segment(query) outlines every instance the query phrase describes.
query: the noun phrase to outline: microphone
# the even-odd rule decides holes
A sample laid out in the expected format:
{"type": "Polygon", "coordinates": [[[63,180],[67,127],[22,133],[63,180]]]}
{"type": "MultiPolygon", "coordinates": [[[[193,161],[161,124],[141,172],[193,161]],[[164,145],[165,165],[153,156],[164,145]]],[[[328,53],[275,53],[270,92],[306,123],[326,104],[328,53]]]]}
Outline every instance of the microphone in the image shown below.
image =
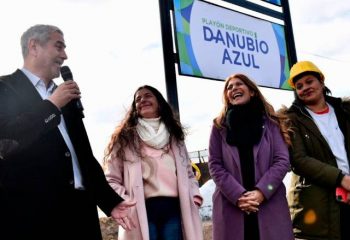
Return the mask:
{"type": "MultiPolygon", "coordinates": [[[[73,76],[71,71],[69,67],[67,66],[62,66],[60,70],[61,74],[62,77],[64,81],[71,80],[73,80],[73,76]]],[[[81,99],[74,99],[76,100],[72,100],[72,102],[75,107],[75,108],[80,116],[82,117],[80,118],[84,118],[83,110],[84,110],[83,106],[80,100],[81,99]]]]}

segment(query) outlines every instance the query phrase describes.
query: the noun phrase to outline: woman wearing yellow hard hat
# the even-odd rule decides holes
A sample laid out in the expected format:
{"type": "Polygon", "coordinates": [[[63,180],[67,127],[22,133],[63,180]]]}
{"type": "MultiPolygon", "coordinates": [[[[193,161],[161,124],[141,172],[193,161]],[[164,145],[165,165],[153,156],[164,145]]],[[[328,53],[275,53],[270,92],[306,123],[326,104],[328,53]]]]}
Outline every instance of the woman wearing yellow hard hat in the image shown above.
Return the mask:
{"type": "Polygon", "coordinates": [[[293,224],[296,239],[350,239],[350,232],[347,225],[350,221],[350,200],[348,200],[350,189],[349,163],[350,157],[350,102],[342,99],[329,96],[330,91],[325,85],[325,77],[321,70],[313,63],[309,61],[300,61],[292,66],[288,82],[295,92],[295,100],[292,105],[286,112],[289,118],[293,130],[291,134],[292,144],[290,153],[292,169],[293,170],[288,198],[293,224]],[[340,199],[336,195],[340,189],[344,194],[340,199]]]}

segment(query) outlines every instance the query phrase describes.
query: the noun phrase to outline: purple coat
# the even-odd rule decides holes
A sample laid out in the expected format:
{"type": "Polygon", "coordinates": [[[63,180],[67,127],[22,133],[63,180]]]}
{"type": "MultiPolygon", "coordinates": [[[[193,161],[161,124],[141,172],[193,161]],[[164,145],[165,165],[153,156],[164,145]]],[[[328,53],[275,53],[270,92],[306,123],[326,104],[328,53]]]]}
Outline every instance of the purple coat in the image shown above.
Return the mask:
{"type": "MultiPolygon", "coordinates": [[[[283,183],[283,179],[290,168],[288,149],[280,132],[278,125],[266,118],[264,124],[263,134],[260,142],[253,148],[255,164],[255,170],[256,186],[263,194],[265,198],[259,208],[258,216],[260,236],[260,240],[289,240],[294,239],[292,231],[292,226],[291,219],[286,198],[286,191],[283,183]]],[[[236,203],[239,198],[245,190],[242,183],[241,169],[238,150],[236,146],[231,146],[226,143],[226,129],[213,126],[210,137],[209,148],[209,167],[210,173],[216,185],[215,191],[213,195],[213,240],[244,240],[244,213],[238,207],[236,203]]]]}

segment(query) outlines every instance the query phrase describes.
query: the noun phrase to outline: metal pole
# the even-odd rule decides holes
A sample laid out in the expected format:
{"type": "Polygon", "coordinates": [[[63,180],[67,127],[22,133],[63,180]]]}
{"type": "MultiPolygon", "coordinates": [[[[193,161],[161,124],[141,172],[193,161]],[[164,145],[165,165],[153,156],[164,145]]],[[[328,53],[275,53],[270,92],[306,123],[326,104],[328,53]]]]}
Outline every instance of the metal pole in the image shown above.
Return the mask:
{"type": "Polygon", "coordinates": [[[288,0],[282,0],[281,2],[284,15],[285,29],[286,40],[286,44],[288,49],[290,64],[291,66],[295,63],[297,62],[297,56],[296,51],[294,38],[292,24],[290,10],[288,0]]]}
{"type": "Polygon", "coordinates": [[[172,4],[172,0],[159,0],[160,20],[161,26],[161,30],[163,49],[163,53],[165,76],[166,88],[167,94],[167,98],[169,103],[172,107],[178,119],[180,119],[178,98],[176,77],[175,60],[173,45],[172,31],[171,22],[170,10],[173,10],[172,4]]]}

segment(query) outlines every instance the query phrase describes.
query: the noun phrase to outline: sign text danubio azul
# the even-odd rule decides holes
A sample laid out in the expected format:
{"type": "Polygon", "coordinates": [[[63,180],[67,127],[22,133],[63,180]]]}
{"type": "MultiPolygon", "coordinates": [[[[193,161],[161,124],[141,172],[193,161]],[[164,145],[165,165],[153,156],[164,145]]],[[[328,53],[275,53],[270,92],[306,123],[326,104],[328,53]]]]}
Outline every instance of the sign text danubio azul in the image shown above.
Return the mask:
{"type": "MultiPolygon", "coordinates": [[[[188,26],[187,38],[177,46],[185,48],[179,50],[180,60],[180,73],[187,75],[192,75],[200,77],[224,80],[230,75],[236,73],[243,73],[249,75],[258,85],[276,88],[283,88],[286,80],[286,71],[289,67],[285,43],[285,39],[283,26],[235,11],[211,4],[206,2],[194,0],[187,8],[183,8],[177,12],[176,17],[182,16],[182,20],[175,23],[182,25],[187,16],[188,26]]],[[[177,36],[180,37],[180,31],[184,29],[177,26],[177,36]]],[[[173,0],[177,3],[182,0],[173,0]]]]}
{"type": "MultiPolygon", "coordinates": [[[[212,22],[203,17],[202,22],[208,26],[203,26],[203,36],[205,41],[211,41],[217,44],[225,46],[222,59],[222,64],[228,64],[243,65],[247,67],[260,68],[258,64],[255,62],[255,58],[254,54],[256,53],[268,54],[269,50],[269,47],[266,41],[257,39],[257,33],[226,24],[220,23],[218,29],[212,28],[210,26],[212,22]],[[238,30],[235,34],[232,30],[238,30]]],[[[214,22],[215,26],[219,23],[214,22]]]]}

